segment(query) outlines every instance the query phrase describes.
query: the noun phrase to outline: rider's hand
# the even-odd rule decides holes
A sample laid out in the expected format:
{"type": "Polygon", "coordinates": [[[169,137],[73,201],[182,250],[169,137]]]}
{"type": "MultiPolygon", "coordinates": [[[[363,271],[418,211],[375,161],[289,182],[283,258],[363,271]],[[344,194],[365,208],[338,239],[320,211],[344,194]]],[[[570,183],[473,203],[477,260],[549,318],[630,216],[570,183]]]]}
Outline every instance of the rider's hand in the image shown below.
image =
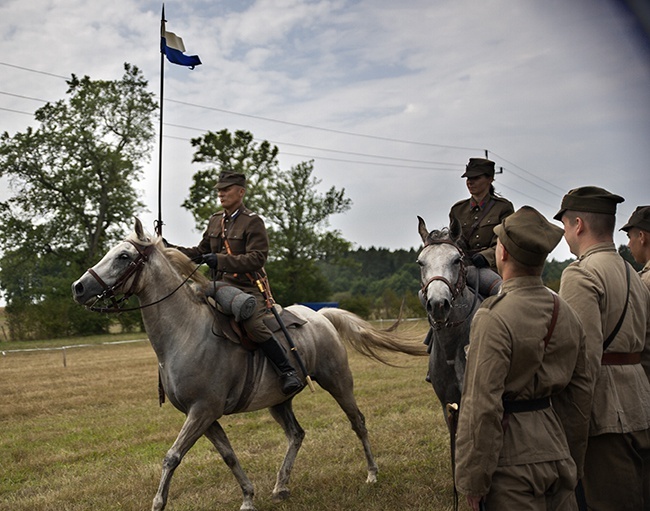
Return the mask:
{"type": "Polygon", "coordinates": [[[476,268],[485,268],[489,267],[489,264],[486,258],[482,255],[478,253],[474,254],[471,258],[473,263],[476,268]]]}
{"type": "Polygon", "coordinates": [[[208,254],[203,254],[203,262],[207,265],[212,269],[216,270],[217,268],[218,262],[217,255],[213,253],[206,253],[208,254]]]}

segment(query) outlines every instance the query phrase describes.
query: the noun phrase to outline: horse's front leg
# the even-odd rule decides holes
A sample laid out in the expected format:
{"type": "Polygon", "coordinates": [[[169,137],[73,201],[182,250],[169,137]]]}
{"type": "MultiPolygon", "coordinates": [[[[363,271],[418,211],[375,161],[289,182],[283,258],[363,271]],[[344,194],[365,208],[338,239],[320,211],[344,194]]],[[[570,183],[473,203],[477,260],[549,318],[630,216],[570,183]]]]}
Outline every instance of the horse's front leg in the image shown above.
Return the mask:
{"type": "Polygon", "coordinates": [[[205,435],[215,447],[222,457],[227,466],[229,467],[240,485],[243,493],[243,502],[240,511],[256,511],[253,503],[254,493],[254,488],[252,483],[244,471],[235,453],[225,432],[219,423],[215,420],[209,427],[205,433],[205,435]]]}
{"type": "Polygon", "coordinates": [[[287,451],[277,475],[276,484],[272,494],[273,498],[277,500],[286,500],[290,495],[290,491],[288,486],[292,469],[298,452],[302,444],[305,434],[303,429],[298,422],[292,410],[292,401],[288,400],[270,408],[271,415],[282,427],[285,433],[288,443],[287,451]]]}
{"type": "Polygon", "coordinates": [[[176,468],[181,462],[184,456],[204,433],[210,424],[215,421],[212,413],[201,413],[193,409],[191,409],[174,443],[167,453],[163,461],[163,465],[160,483],[156,494],[153,501],[152,511],[161,511],[165,508],[167,501],[170,482],[176,468]]]}

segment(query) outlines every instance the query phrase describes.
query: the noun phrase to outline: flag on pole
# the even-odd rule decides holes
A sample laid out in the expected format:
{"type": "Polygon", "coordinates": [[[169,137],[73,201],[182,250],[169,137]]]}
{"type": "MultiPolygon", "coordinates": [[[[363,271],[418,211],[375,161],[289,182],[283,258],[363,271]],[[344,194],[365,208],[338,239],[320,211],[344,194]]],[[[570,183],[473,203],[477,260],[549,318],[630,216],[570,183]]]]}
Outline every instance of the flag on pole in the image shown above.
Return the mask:
{"type": "Polygon", "coordinates": [[[163,53],[171,63],[189,67],[190,69],[194,69],[194,67],[201,64],[201,61],[198,55],[185,55],[185,49],[182,38],[171,32],[166,31],[164,15],[164,6],[163,8],[163,16],[161,22],[161,53],[163,53]]]}

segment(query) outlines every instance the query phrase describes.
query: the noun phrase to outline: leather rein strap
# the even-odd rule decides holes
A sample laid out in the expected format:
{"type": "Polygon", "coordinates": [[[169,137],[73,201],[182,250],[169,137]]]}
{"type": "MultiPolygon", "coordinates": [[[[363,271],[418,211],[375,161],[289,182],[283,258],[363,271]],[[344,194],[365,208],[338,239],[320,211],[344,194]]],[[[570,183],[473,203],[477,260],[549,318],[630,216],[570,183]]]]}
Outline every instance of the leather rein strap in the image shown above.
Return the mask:
{"type": "Polygon", "coordinates": [[[95,271],[91,267],[87,271],[98,282],[104,291],[91,306],[87,307],[90,311],[106,313],[116,313],[139,310],[145,308],[158,304],[170,297],[188,281],[198,269],[200,266],[199,264],[172,292],[160,299],[150,303],[136,307],[121,307],[121,305],[134,295],[137,283],[139,280],[144,265],[148,260],[154,249],[154,245],[141,246],[131,240],[127,240],[138,251],[138,256],[129,265],[112,286],[107,285],[95,271]],[[118,299],[114,291],[124,285],[132,276],[134,277],[127,291],[123,293],[122,297],[118,299]],[[111,303],[111,307],[96,307],[95,305],[99,300],[110,299],[111,303]]]}

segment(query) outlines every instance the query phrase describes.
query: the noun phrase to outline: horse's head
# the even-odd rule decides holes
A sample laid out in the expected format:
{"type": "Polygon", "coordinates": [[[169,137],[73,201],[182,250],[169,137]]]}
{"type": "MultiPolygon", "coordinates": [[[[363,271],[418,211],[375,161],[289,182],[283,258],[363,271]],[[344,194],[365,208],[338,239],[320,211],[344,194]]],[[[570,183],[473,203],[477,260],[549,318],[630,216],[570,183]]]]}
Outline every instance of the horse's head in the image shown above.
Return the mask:
{"type": "Polygon", "coordinates": [[[144,231],[140,220],[136,219],[135,230],[123,241],[107,252],[105,256],[94,266],[85,272],[83,276],[72,284],[73,298],[79,303],[85,305],[94,301],[99,297],[114,299],[115,295],[122,294],[128,297],[138,292],[138,281],[143,266],[148,260],[156,245],[158,238],[151,239],[144,231]]]}
{"type": "Polygon", "coordinates": [[[419,223],[418,230],[425,246],[418,255],[417,263],[420,267],[421,283],[420,298],[431,321],[437,324],[445,324],[448,320],[455,301],[462,293],[466,284],[466,267],[464,253],[457,243],[454,234],[447,229],[428,231],[424,220],[418,216],[419,223]]]}

